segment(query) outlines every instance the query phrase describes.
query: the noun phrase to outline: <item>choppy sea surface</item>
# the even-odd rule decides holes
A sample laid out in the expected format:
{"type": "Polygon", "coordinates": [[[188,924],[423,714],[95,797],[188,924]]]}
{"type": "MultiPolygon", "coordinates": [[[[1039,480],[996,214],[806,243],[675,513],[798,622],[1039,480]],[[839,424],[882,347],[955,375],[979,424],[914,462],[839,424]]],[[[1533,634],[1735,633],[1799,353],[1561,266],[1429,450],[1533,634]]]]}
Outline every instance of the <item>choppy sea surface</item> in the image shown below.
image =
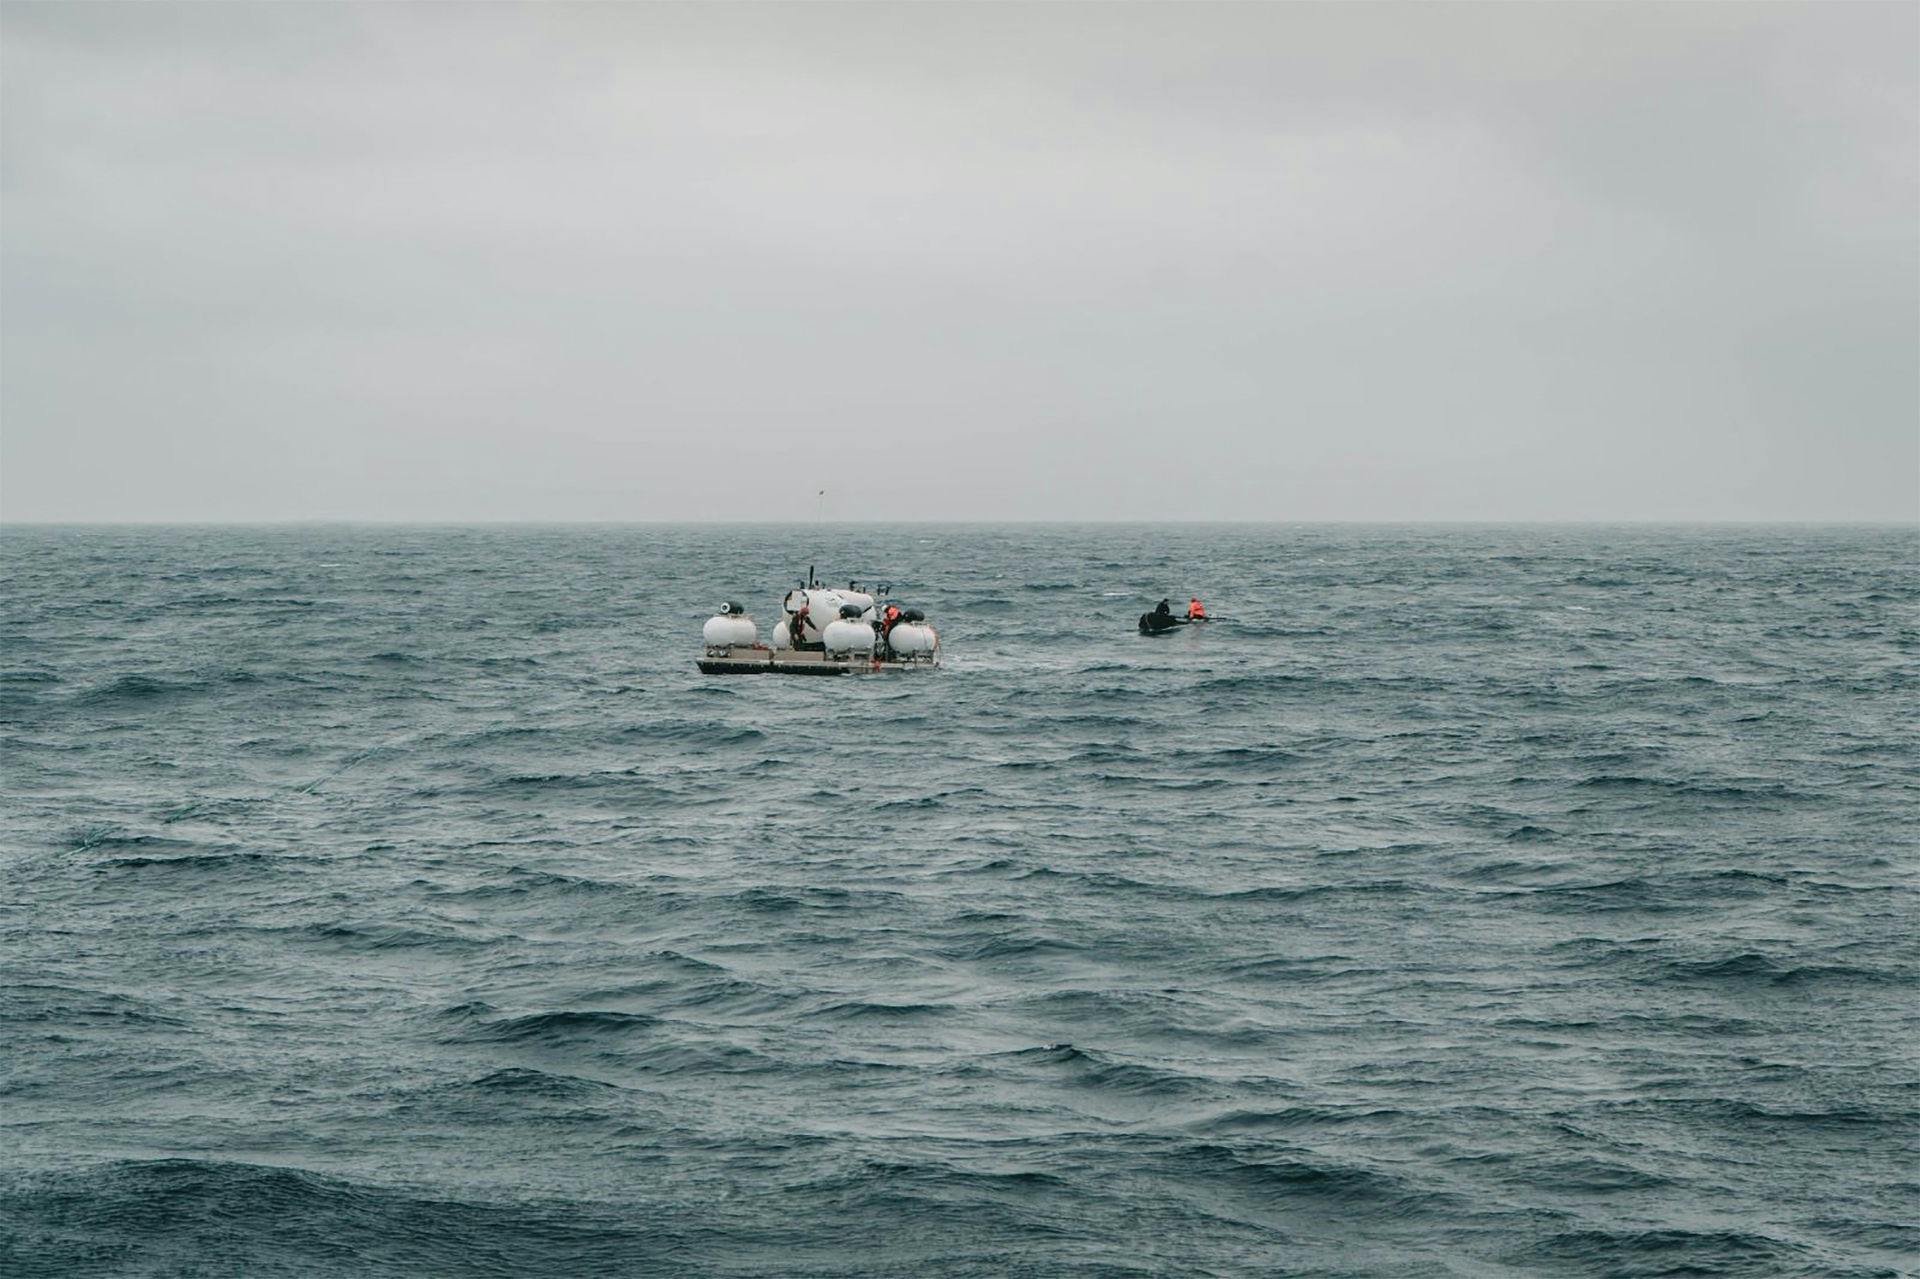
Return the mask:
{"type": "Polygon", "coordinates": [[[895,527],[5,528],[0,549],[0,1271],[8,1275],[1903,1275],[1920,1257],[1920,534],[1906,527],[895,527]],[[721,599],[746,601],[764,626],[809,563],[825,577],[886,580],[941,627],[947,664],[932,674],[821,680],[700,676],[698,628],[721,599]],[[1207,629],[1143,639],[1134,618],[1160,597],[1195,593],[1225,619],[1207,629]]]}

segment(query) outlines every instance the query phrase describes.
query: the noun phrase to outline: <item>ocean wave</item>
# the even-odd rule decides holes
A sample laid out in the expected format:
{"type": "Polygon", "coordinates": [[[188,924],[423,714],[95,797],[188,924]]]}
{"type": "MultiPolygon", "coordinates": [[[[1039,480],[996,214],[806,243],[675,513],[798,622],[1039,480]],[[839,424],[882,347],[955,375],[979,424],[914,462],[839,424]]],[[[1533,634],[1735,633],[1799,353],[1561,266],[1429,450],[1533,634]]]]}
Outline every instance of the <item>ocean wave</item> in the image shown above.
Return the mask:
{"type": "Polygon", "coordinates": [[[1389,1205],[1395,1214],[1443,1213],[1455,1206],[1455,1196],[1437,1187],[1421,1188],[1394,1174],[1357,1163],[1254,1150],[1208,1142],[1194,1142],[1169,1151],[1164,1162],[1177,1175],[1196,1176],[1222,1188],[1297,1209],[1310,1202],[1315,1211],[1330,1212],[1374,1209],[1389,1205]]]}
{"type": "Polygon", "coordinates": [[[108,827],[96,827],[68,833],[66,842],[75,850],[86,852],[123,850],[132,850],[151,855],[174,852],[189,854],[202,846],[193,841],[174,837],[148,834],[134,834],[108,827]]]}
{"type": "Polygon", "coordinates": [[[1645,793],[1691,800],[1743,803],[1757,800],[1798,802],[1818,798],[1809,793],[1776,781],[1761,779],[1715,783],[1682,779],[1627,775],[1601,774],[1576,783],[1578,789],[1628,793],[1645,793]]]}
{"type": "Polygon", "coordinates": [[[152,1001],[118,993],[54,985],[23,983],[0,987],[0,1024],[49,1023],[70,1026],[116,1024],[136,1027],[181,1028],[188,1024],[186,1020],[158,1010],[152,1001]]]}
{"type": "Polygon", "coordinates": [[[1230,978],[1265,982],[1302,983],[1330,978],[1376,974],[1383,970],[1359,964],[1353,956],[1335,953],[1308,955],[1262,955],[1257,957],[1210,964],[1208,968],[1230,978]]]}
{"type": "MultiPolygon", "coordinates": [[[[289,859],[273,854],[241,850],[182,853],[157,856],[111,857],[99,863],[100,869],[121,870],[159,869],[226,874],[245,867],[260,869],[285,866],[289,859]]],[[[138,841],[126,841],[117,846],[128,846],[138,841]]]]}
{"type": "Polygon", "coordinates": [[[183,683],[171,682],[147,675],[135,674],[118,677],[106,684],[86,690],[78,699],[84,705],[108,705],[151,701],[189,690],[191,686],[183,683]]]}
{"type": "Polygon", "coordinates": [[[1715,958],[1669,960],[1662,964],[1662,975],[1668,979],[1695,982],[1789,986],[1834,982],[1875,984],[1887,981],[1892,975],[1888,970],[1862,967],[1850,964],[1798,962],[1748,951],[1715,958]]]}
{"type": "Polygon", "coordinates": [[[675,1245],[657,1220],[639,1228],[580,1204],[542,1204],[522,1196],[495,1201],[462,1199],[291,1167],[204,1159],[112,1160],[75,1170],[8,1175],[0,1184],[9,1230],[0,1245],[25,1274],[181,1274],[203,1272],[215,1256],[220,1270],[235,1274],[346,1273],[596,1274],[655,1266],[675,1245]]]}
{"type": "Polygon", "coordinates": [[[986,1063],[992,1070],[1042,1070],[1045,1076],[1078,1090],[1127,1097],[1183,1098],[1211,1095],[1218,1089],[1212,1081],[1144,1061],[1130,1060],[1094,1050],[1075,1047],[1072,1043],[1059,1043],[994,1055],[986,1063]]]}
{"type": "Polygon", "coordinates": [[[574,1101],[599,1100],[619,1095],[627,1091],[612,1083],[523,1067],[502,1068],[458,1086],[460,1091],[489,1098],[505,1097],[515,1099],[534,1097],[549,1100],[574,1101]]]}
{"type": "Polygon", "coordinates": [[[809,1019],[832,1021],[915,1021],[938,1017],[958,1010],[959,1005],[935,1002],[899,1002],[868,1000],[841,1000],[810,1011],[804,1015],[809,1019]]]}
{"type": "Polygon", "coordinates": [[[252,930],[288,942],[305,943],[351,951],[411,950],[484,951],[496,943],[497,936],[471,936],[455,932],[444,925],[438,928],[426,928],[396,923],[376,922],[357,924],[342,922],[313,922],[299,925],[266,926],[252,930]]]}
{"type": "Polygon", "coordinates": [[[0,609],[0,871],[0,1054],[9,1147],[0,1160],[0,1272],[7,1274],[871,1274],[1888,1273],[1906,1261],[1920,1107],[1899,1046],[1920,981],[1911,941],[1920,745],[1904,695],[1920,687],[1903,601],[1920,598],[1913,530],[949,529],[884,542],[822,525],[818,560],[895,571],[942,626],[950,664],[939,679],[711,680],[695,668],[702,613],[722,585],[795,575],[787,529],[567,529],[0,530],[10,574],[0,609]],[[1154,645],[1133,634],[1137,603],[1188,583],[1240,617],[1154,645]]]}
{"type": "Polygon", "coordinates": [[[1330,896],[1356,896],[1370,898],[1377,896],[1398,896],[1433,891],[1433,885],[1422,885],[1399,879],[1378,879],[1316,884],[1259,886],[1211,894],[1208,898],[1213,901],[1242,903],[1275,902],[1289,903],[1330,896]]]}
{"type": "MultiPolygon", "coordinates": [[[[1021,870],[1009,877],[1016,882],[1050,883],[1056,881],[1066,884],[1097,890],[1177,894],[1188,891],[1174,886],[1150,883],[1114,872],[1061,870],[1048,866],[1040,866],[1021,870]]],[[[1015,864],[1002,859],[977,869],[1016,869],[1015,864]]]]}
{"type": "Polygon", "coordinates": [[[1717,1275],[1802,1273],[1814,1259],[1807,1246],[1754,1231],[1699,1229],[1586,1229],[1562,1231],[1535,1241],[1509,1255],[1510,1264],[1570,1263],[1598,1268],[1613,1276],[1717,1275]]]}
{"type": "Polygon", "coordinates": [[[621,1040],[653,1031],[662,1025],[661,1019],[646,1014],[603,1010],[557,1010],[473,1021],[451,1038],[451,1042],[561,1044],[586,1040],[612,1039],[621,1040]]]}
{"type": "Polygon", "coordinates": [[[963,938],[941,949],[941,953],[951,959],[970,961],[999,960],[1076,952],[1085,949],[1082,944],[1059,937],[1009,931],[982,938],[963,938]]]}
{"type": "Polygon", "coordinates": [[[236,666],[158,674],[142,672],[125,674],[80,690],[71,697],[71,705],[92,710],[130,709],[178,703],[205,697],[222,697],[241,691],[269,689],[303,689],[316,683],[307,672],[282,668],[262,673],[236,666]]]}
{"type": "Polygon", "coordinates": [[[626,895],[637,891],[636,886],[594,878],[526,868],[515,865],[502,870],[503,880],[459,887],[434,889],[435,897],[480,900],[522,897],[550,898],[576,896],[626,895]]]}
{"type": "Polygon", "coordinates": [[[1379,1106],[1327,1106],[1295,1105],[1274,1110],[1232,1109],[1189,1122],[1184,1126],[1187,1131],[1215,1136],[1297,1132],[1362,1125],[1391,1129],[1410,1117],[1408,1112],[1399,1108],[1379,1106]]]}

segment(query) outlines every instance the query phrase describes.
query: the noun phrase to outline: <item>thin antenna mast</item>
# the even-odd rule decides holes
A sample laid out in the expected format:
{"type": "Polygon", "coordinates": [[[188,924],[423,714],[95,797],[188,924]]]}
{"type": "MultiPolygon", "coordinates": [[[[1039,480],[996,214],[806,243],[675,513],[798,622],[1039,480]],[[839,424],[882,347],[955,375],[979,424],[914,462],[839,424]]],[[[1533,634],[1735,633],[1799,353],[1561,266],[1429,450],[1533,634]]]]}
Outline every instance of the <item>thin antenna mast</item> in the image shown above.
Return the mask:
{"type": "MultiPolygon", "coordinates": [[[[821,528],[823,524],[825,489],[821,488],[817,492],[816,515],[816,544],[819,540],[821,528]]],[[[810,567],[809,573],[810,585],[816,585],[817,581],[814,577],[814,570],[810,567]]]]}

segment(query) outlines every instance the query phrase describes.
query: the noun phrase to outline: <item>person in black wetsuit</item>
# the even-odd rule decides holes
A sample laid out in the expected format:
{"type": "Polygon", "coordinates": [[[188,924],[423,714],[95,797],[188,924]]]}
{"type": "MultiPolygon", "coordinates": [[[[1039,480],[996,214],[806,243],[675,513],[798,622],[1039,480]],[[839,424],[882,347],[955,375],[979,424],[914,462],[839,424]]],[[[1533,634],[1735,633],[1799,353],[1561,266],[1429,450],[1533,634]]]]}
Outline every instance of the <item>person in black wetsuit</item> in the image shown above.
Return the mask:
{"type": "Polygon", "coordinates": [[[1163,598],[1156,607],[1154,611],[1156,618],[1171,618],[1170,600],[1163,598]]]}

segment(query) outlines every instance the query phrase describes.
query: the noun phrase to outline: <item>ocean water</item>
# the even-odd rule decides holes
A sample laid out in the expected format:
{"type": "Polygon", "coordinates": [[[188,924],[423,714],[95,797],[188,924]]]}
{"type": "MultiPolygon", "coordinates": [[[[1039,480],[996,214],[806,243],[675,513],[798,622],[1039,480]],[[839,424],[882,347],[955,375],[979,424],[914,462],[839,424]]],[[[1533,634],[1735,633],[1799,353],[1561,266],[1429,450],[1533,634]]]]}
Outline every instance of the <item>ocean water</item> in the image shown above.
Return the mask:
{"type": "Polygon", "coordinates": [[[1898,1275],[1920,1265],[1920,531],[1910,528],[887,527],[9,528],[0,533],[0,1274],[23,1275],[1898,1275]],[[889,579],[942,628],[944,670],[834,681],[699,676],[698,627],[722,598],[747,601],[763,623],[809,563],[831,578],[889,579]],[[1226,621],[1143,639],[1133,619],[1159,597],[1197,592],[1226,621]]]}

